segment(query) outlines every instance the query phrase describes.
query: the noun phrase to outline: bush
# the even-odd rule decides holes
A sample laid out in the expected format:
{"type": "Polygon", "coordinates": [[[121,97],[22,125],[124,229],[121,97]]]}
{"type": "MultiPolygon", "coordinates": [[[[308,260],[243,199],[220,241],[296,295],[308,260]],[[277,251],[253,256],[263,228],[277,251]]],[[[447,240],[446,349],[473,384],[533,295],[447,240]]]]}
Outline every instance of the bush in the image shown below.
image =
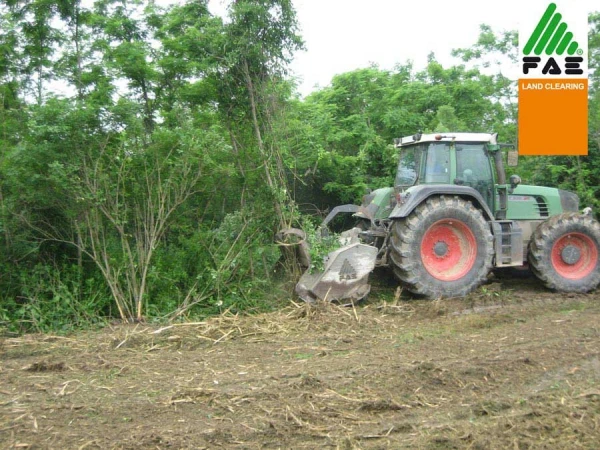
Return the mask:
{"type": "Polygon", "coordinates": [[[83,277],[80,268],[74,264],[57,267],[40,263],[29,269],[21,268],[19,272],[19,288],[4,292],[0,309],[0,319],[6,328],[14,332],[55,332],[64,333],[80,328],[87,328],[104,324],[111,311],[112,299],[101,278],[83,277]]]}

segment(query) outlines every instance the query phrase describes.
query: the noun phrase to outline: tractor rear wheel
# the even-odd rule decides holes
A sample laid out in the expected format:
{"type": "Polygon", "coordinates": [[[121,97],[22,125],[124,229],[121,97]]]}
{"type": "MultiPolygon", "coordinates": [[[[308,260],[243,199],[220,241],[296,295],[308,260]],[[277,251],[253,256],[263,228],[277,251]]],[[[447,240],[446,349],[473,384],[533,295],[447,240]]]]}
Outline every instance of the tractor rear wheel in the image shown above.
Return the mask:
{"type": "Polygon", "coordinates": [[[558,291],[583,293],[595,289],[600,283],[600,224],[590,216],[574,213],[565,213],[553,217],[539,225],[535,231],[530,242],[528,256],[529,263],[533,272],[547,287],[558,291]]]}
{"type": "Polygon", "coordinates": [[[391,231],[390,244],[390,263],[396,276],[409,291],[429,298],[450,297],[460,297],[468,294],[484,281],[492,267],[493,251],[493,239],[489,225],[480,211],[473,206],[471,202],[455,197],[440,196],[430,198],[416,208],[408,217],[394,221],[391,231]]]}

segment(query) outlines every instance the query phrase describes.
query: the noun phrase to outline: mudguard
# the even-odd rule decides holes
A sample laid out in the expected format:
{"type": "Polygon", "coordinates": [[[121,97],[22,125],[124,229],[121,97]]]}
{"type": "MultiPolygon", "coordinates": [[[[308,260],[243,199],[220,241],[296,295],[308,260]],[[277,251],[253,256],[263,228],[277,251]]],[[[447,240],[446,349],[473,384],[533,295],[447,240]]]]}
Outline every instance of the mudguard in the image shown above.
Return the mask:
{"type": "Polygon", "coordinates": [[[477,207],[481,209],[487,219],[494,220],[494,215],[479,192],[472,187],[446,184],[447,185],[419,185],[410,189],[404,197],[403,202],[397,204],[389,216],[390,219],[397,219],[407,217],[416,207],[422,203],[429,197],[433,195],[455,195],[475,201],[477,207]]]}

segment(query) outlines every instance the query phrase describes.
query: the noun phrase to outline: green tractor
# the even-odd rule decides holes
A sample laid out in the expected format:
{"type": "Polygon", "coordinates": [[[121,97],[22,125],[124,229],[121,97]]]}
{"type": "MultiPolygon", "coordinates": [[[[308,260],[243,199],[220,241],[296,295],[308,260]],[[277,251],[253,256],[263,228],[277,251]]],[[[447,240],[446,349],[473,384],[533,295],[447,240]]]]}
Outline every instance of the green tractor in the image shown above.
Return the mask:
{"type": "MultiPolygon", "coordinates": [[[[588,292],[600,285],[600,224],[592,216],[591,207],[579,212],[579,199],[576,194],[555,188],[523,185],[518,175],[512,175],[507,183],[504,167],[504,154],[496,140],[498,134],[470,133],[419,134],[395,140],[395,146],[400,149],[398,168],[394,187],[379,189],[365,196],[361,205],[344,205],[334,208],[322,224],[324,228],[339,212],[352,213],[357,220],[356,227],[342,234],[341,247],[330,254],[321,273],[304,273],[295,289],[304,301],[326,300],[359,300],[369,293],[368,274],[376,267],[390,267],[401,284],[408,291],[429,298],[464,297],[486,280],[490,271],[496,268],[529,268],[548,288],[565,292],[588,292]]],[[[311,266],[305,247],[302,252],[305,264],[311,266]]]]}

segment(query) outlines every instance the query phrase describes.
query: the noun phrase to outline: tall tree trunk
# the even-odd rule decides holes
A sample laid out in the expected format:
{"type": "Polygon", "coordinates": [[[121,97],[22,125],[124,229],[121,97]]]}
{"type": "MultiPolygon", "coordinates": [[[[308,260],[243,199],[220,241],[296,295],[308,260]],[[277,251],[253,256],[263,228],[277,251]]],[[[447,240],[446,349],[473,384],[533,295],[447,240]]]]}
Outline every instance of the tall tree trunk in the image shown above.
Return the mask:
{"type": "Polygon", "coordinates": [[[82,66],[81,44],[80,39],[80,19],[79,0],[76,0],[73,5],[74,36],[75,47],[76,55],[75,81],[77,93],[77,97],[80,101],[83,100],[82,66]]]}
{"type": "MultiPolygon", "coordinates": [[[[250,75],[247,59],[243,59],[243,64],[244,72],[250,103],[253,127],[257,141],[257,144],[261,155],[267,183],[273,194],[275,194],[284,187],[277,184],[273,179],[271,172],[271,164],[269,156],[266,151],[262,137],[257,111],[256,98],[254,84],[250,75]]],[[[282,206],[276,197],[274,200],[274,206],[277,217],[279,221],[279,226],[281,229],[286,228],[289,226],[284,216],[282,206]]]]}

